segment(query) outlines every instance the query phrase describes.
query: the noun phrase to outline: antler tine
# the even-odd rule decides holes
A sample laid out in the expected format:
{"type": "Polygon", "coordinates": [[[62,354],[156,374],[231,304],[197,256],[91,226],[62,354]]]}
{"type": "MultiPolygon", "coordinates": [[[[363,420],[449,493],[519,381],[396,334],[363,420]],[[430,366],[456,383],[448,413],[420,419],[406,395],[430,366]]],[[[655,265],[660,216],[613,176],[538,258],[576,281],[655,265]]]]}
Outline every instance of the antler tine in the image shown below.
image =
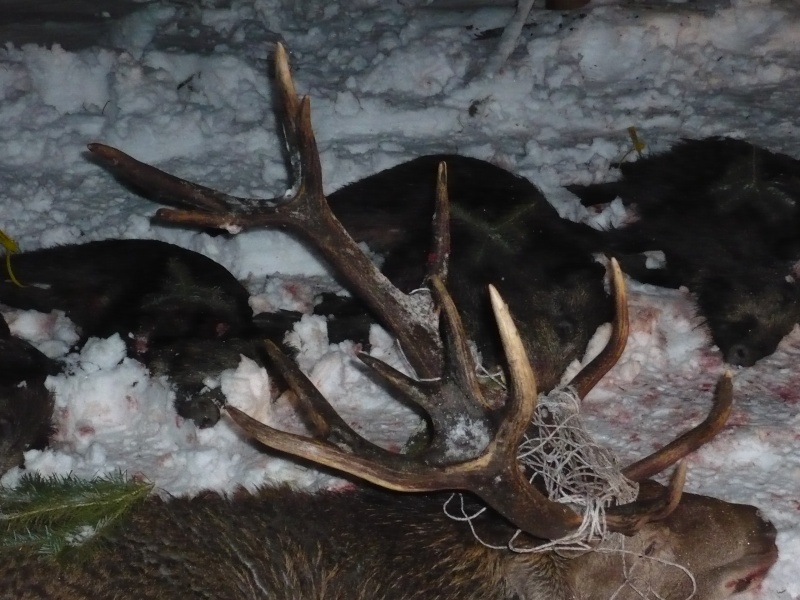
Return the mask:
{"type": "Polygon", "coordinates": [[[616,259],[611,257],[609,264],[609,275],[615,306],[615,312],[610,339],[603,350],[573,378],[569,385],[574,388],[579,398],[583,399],[616,363],[622,354],[626,345],[629,332],[629,317],[626,293],[622,272],[616,259]]]}
{"type": "MultiPolygon", "coordinates": [[[[286,53],[280,45],[276,52],[277,83],[282,101],[282,123],[291,152],[293,167],[299,177],[292,196],[277,205],[270,205],[275,199],[249,199],[232,196],[177,178],[136,160],[116,149],[100,144],[90,144],[88,149],[108,162],[123,176],[166,203],[187,209],[160,209],[156,214],[156,220],[191,226],[223,228],[232,231],[269,225],[276,225],[292,229],[312,243],[340,274],[354,293],[362,299],[397,337],[412,367],[423,378],[437,377],[441,370],[441,349],[433,312],[426,299],[408,296],[396,289],[363,252],[330,210],[323,192],[319,155],[311,124],[310,101],[306,96],[298,100],[290,74],[286,53]]],[[[447,259],[443,246],[435,249],[447,259]]],[[[442,244],[447,244],[448,237],[444,234],[442,244]]],[[[444,193],[445,214],[447,201],[444,193]]]]}
{"type": "MultiPolygon", "coordinates": [[[[456,373],[460,380],[462,388],[470,391],[470,396],[477,399],[484,408],[494,408],[485,402],[478,383],[460,316],[444,284],[448,268],[450,249],[450,208],[447,187],[447,164],[443,161],[438,164],[435,209],[433,220],[433,248],[430,258],[427,278],[440,313],[445,331],[445,343],[450,349],[444,353],[449,359],[449,365],[444,369],[450,373],[456,373]]],[[[411,378],[365,353],[360,353],[359,358],[395,389],[424,410],[432,422],[434,431],[445,430],[448,416],[453,414],[452,406],[448,412],[439,400],[429,401],[441,379],[422,381],[411,378]]],[[[468,416],[473,405],[467,404],[463,408],[468,416]]]]}
{"type": "Polygon", "coordinates": [[[94,155],[98,156],[138,188],[160,203],[201,211],[197,216],[198,221],[204,213],[209,221],[200,226],[219,227],[218,214],[230,211],[249,200],[229,195],[171,175],[137,160],[117,149],[100,143],[90,143],[87,147],[94,155]]]}
{"type": "Polygon", "coordinates": [[[514,440],[515,445],[508,443],[505,451],[509,453],[507,462],[514,462],[520,442],[533,417],[538,394],[535,376],[520,336],[518,334],[509,310],[496,288],[490,284],[489,289],[491,305],[496,319],[508,366],[509,374],[510,393],[505,407],[506,419],[500,426],[494,442],[505,439],[514,440]]]}
{"type": "Polygon", "coordinates": [[[447,188],[447,164],[443,161],[438,164],[437,177],[435,211],[433,221],[433,227],[434,237],[428,275],[429,277],[438,276],[442,281],[446,281],[448,269],[450,250],[450,206],[447,188]]]}
{"type": "Polygon", "coordinates": [[[685,478],[686,464],[682,459],[710,440],[721,430],[730,414],[732,403],[732,375],[727,371],[719,381],[715,390],[714,405],[705,420],[664,447],[643,459],[632,464],[622,470],[622,474],[634,481],[642,481],[677,463],[677,467],[664,494],[654,500],[646,501],[637,501],[630,504],[611,508],[606,512],[606,525],[611,530],[626,534],[634,533],[646,523],[666,517],[677,507],[681,497],[685,478]]]}
{"type": "Polygon", "coordinates": [[[549,500],[539,493],[529,481],[517,461],[517,454],[521,440],[533,416],[538,396],[535,376],[523,344],[507,306],[495,288],[489,286],[490,299],[508,364],[510,392],[504,409],[505,416],[484,455],[486,462],[485,473],[496,473],[493,477],[481,477],[468,488],[522,530],[545,539],[558,539],[572,532],[580,526],[583,518],[563,504],[549,500]],[[537,524],[532,530],[532,520],[537,524]]]}
{"type": "Polygon", "coordinates": [[[626,535],[632,535],[649,522],[660,520],[670,515],[677,507],[681,499],[687,470],[686,463],[682,460],[677,466],[664,493],[651,500],[638,500],[629,504],[613,507],[606,512],[606,525],[609,530],[626,535]]]}
{"type": "Polygon", "coordinates": [[[652,454],[630,465],[623,469],[623,475],[634,481],[641,481],[663,471],[699,448],[712,439],[724,426],[731,413],[733,392],[732,373],[728,371],[723,374],[716,386],[712,408],[704,421],[652,454]]]}
{"type": "Polygon", "coordinates": [[[351,451],[357,451],[374,454],[379,448],[354,432],[350,426],[342,419],[325,398],[282,351],[271,340],[264,340],[264,346],[268,355],[273,363],[278,369],[297,397],[303,416],[307,418],[314,434],[340,446],[344,445],[351,451]]]}
{"type": "Polygon", "coordinates": [[[296,135],[296,118],[299,113],[298,98],[290,70],[289,65],[288,56],[283,44],[277,43],[275,50],[275,73],[284,116],[282,123],[285,129],[284,134],[285,139],[290,140],[290,145],[295,143],[296,135]]]}

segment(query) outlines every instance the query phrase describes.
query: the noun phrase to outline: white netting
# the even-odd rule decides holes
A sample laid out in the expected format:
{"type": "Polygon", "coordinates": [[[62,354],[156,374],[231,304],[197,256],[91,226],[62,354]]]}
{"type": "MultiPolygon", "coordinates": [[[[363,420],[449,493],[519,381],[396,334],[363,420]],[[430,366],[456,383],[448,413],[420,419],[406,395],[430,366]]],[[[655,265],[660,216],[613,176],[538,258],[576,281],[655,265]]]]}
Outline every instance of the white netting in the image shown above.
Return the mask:
{"type": "Polygon", "coordinates": [[[653,556],[648,556],[625,548],[625,537],[619,534],[614,535],[619,538],[618,543],[608,548],[598,548],[596,552],[615,553],[621,555],[624,580],[616,590],[609,598],[609,600],[616,600],[621,597],[627,598],[633,596],[646,600],[664,600],[664,596],[653,588],[653,582],[662,581],[663,577],[654,577],[654,572],[658,569],[675,569],[681,572],[691,586],[691,590],[683,600],[691,600],[697,592],[697,581],[693,574],[687,567],[666,559],[653,556]]]}
{"type": "Polygon", "coordinates": [[[452,519],[468,521],[476,538],[487,546],[500,549],[507,548],[517,552],[537,552],[557,550],[589,550],[606,537],[605,508],[611,504],[625,504],[636,500],[639,485],[623,477],[618,461],[612,452],[593,441],[580,418],[580,400],[571,388],[562,388],[539,396],[530,431],[537,434],[526,437],[519,449],[518,460],[531,475],[531,482],[544,491],[550,500],[566,504],[574,511],[583,515],[582,524],[576,531],[563,538],[536,545],[520,545],[517,541],[523,537],[519,529],[503,547],[487,543],[479,537],[471,521],[486,509],[469,513],[460,494],[454,494],[444,507],[445,511],[452,519]]]}

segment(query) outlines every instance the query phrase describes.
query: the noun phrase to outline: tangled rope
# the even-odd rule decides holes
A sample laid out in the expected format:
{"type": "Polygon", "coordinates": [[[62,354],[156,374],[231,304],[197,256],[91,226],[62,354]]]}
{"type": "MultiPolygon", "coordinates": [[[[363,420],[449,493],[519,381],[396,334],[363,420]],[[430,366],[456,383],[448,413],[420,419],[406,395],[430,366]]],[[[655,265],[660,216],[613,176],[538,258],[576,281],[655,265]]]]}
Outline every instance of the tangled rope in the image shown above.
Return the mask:
{"type": "Polygon", "coordinates": [[[548,395],[540,395],[529,431],[519,449],[518,460],[530,477],[531,484],[543,489],[549,500],[566,504],[573,510],[583,516],[581,527],[563,538],[535,545],[517,544],[524,532],[518,530],[504,546],[497,546],[480,539],[472,521],[486,509],[468,512],[462,497],[458,507],[452,502],[461,495],[455,494],[445,503],[444,510],[452,519],[468,522],[476,538],[486,546],[499,549],[510,549],[516,552],[532,552],[589,550],[607,537],[605,522],[605,508],[612,504],[624,504],[634,501],[638,493],[638,485],[623,477],[618,461],[612,452],[596,443],[589,434],[580,416],[580,400],[571,388],[555,389],[548,395]]]}

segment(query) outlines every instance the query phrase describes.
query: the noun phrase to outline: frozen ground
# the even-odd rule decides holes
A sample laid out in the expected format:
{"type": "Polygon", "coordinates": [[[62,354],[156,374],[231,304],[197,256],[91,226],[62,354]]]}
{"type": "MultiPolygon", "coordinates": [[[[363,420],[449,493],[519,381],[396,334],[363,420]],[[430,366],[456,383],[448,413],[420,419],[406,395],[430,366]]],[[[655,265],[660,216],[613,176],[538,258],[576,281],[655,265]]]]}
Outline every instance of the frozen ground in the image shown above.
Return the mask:
{"type": "MultiPolygon", "coordinates": [[[[328,190],[429,151],[458,152],[495,162],[535,181],[565,216],[589,218],[562,185],[603,180],[613,175],[609,165],[631,149],[626,129],[634,125],[651,150],[664,149],[679,138],[723,134],[741,137],[800,157],[796,104],[800,87],[800,7],[792,0],[741,0],[694,2],[593,0],[587,10],[568,14],[534,11],[507,66],[493,78],[482,77],[480,70],[510,9],[440,10],[373,0],[281,2],[277,0],[142,4],[113,15],[95,14],[86,3],[61,3],[60,23],[47,25],[23,3],[3,0],[0,63],[0,227],[27,249],[108,237],[157,237],[204,252],[248,282],[258,307],[308,307],[309,297],[297,283],[325,271],[296,244],[280,233],[252,232],[228,240],[150,226],[148,219],[156,207],[132,195],[86,156],[85,143],[100,140],[179,175],[241,195],[269,197],[282,193],[286,180],[274,119],[268,60],[274,41],[284,39],[291,51],[297,88],[312,95],[312,111],[328,190]]],[[[326,477],[258,452],[225,424],[201,432],[173,415],[168,385],[123,356],[119,339],[99,340],[74,357],[72,376],[56,378],[58,435],[50,451],[27,453],[27,468],[88,476],[119,468],[143,474],[173,494],[285,479],[312,486],[333,484],[326,477]]],[[[755,597],[779,600],[800,599],[800,368],[800,330],[796,329],[773,356],[735,374],[735,412],[724,433],[691,459],[687,489],[761,507],[778,529],[779,561],[755,597]]],[[[622,361],[584,403],[594,433],[624,458],[640,456],[703,418],[714,383],[724,368],[684,293],[631,285],[632,335],[622,361]]],[[[311,318],[302,328],[303,362],[325,393],[375,437],[391,444],[411,427],[408,416],[370,388],[350,365],[352,348],[328,347],[322,325],[311,318]]],[[[247,364],[221,381],[232,397],[260,418],[296,427],[283,402],[268,402],[264,373],[247,364]]],[[[33,339],[54,356],[64,354],[74,333],[61,317],[4,311],[14,331],[33,339]]],[[[381,338],[376,353],[392,355],[391,341],[381,338]]]]}

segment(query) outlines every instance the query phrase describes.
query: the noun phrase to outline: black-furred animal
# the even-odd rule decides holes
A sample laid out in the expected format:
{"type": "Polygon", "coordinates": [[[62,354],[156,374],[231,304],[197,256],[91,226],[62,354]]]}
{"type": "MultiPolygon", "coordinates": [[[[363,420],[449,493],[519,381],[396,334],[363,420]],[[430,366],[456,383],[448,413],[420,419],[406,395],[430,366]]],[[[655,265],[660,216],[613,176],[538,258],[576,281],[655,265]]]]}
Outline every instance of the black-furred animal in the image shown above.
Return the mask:
{"type": "Polygon", "coordinates": [[[196,252],[157,240],[104,240],[37,250],[14,255],[12,261],[13,272],[24,286],[19,286],[7,279],[0,282],[0,302],[19,308],[48,312],[55,309],[62,310],[80,328],[82,338],[103,337],[118,333],[126,339],[132,336],[136,344],[145,348],[151,341],[188,337],[222,338],[237,335],[250,327],[252,311],[248,303],[249,293],[233,275],[216,262],[196,252]]]}
{"type": "Polygon", "coordinates": [[[248,291],[229,271],[211,259],[190,250],[156,240],[105,240],[33,251],[13,255],[12,268],[22,287],[7,279],[0,282],[0,302],[22,309],[43,311],[62,310],[80,328],[81,344],[90,337],[106,337],[118,332],[127,343],[130,355],[142,361],[157,374],[169,374],[176,389],[176,407],[180,416],[193,419],[200,427],[212,425],[219,419],[219,407],[203,389],[202,380],[234,365],[225,352],[213,353],[201,365],[191,365],[179,359],[185,355],[196,356],[199,349],[208,350],[209,340],[244,339],[239,344],[253,346],[255,333],[248,291]],[[206,368],[211,360],[217,360],[218,366],[206,368]]]}
{"type": "MultiPolygon", "coordinates": [[[[285,310],[254,317],[248,302],[249,292],[226,268],[203,255],[175,245],[155,240],[105,240],[39,250],[13,255],[12,267],[23,287],[8,279],[0,281],[0,302],[22,309],[43,311],[62,310],[81,330],[80,346],[88,337],[105,337],[118,332],[127,343],[129,355],[144,363],[156,375],[168,375],[176,393],[175,405],[178,414],[201,427],[212,426],[218,421],[224,398],[219,388],[208,388],[205,381],[217,378],[223,370],[237,367],[241,355],[261,361],[260,345],[265,338],[280,342],[302,314],[285,310]]],[[[366,337],[367,321],[359,314],[343,314],[342,318],[330,320],[332,339],[349,339],[355,333],[366,337]]],[[[9,369],[17,377],[21,361],[27,355],[18,347],[16,354],[8,352],[9,369]]],[[[18,345],[25,342],[12,338],[18,345]]]]}
{"type": "Polygon", "coordinates": [[[24,340],[12,335],[5,320],[0,315],[0,475],[12,467],[21,465],[23,451],[33,448],[41,448],[46,445],[49,437],[53,407],[53,397],[44,385],[46,377],[60,372],[59,365],[24,340]]]}
{"type": "Polygon", "coordinates": [[[749,366],[773,352],[782,338],[791,331],[800,316],[800,289],[792,276],[789,264],[757,251],[760,239],[745,228],[732,225],[726,233],[710,231],[704,220],[688,220],[679,226],[675,222],[657,219],[651,222],[644,220],[606,234],[605,251],[616,256],[625,272],[639,281],[667,287],[685,286],[692,292],[699,310],[726,362],[738,365],[749,366]],[[667,265],[648,269],[645,251],[662,250],[667,265]]]}
{"type": "Polygon", "coordinates": [[[371,249],[383,255],[382,272],[405,293],[419,287],[424,280],[431,246],[437,170],[440,161],[447,164],[450,209],[451,246],[448,286],[463,315],[468,334],[474,340],[487,366],[497,366],[501,355],[498,336],[491,324],[491,310],[484,290],[490,282],[497,287],[520,320],[519,327],[535,366],[542,390],[554,388],[569,362],[581,357],[596,328],[612,318],[612,303],[603,286],[605,268],[594,260],[583,237],[595,235],[588,227],[561,218],[536,186],[526,179],[488,162],[459,155],[440,154],[420,157],[370,176],[329,194],[330,208],[357,242],[366,242],[371,249]]]}
{"type": "Polygon", "coordinates": [[[773,152],[743,140],[721,137],[714,137],[697,140],[687,139],[679,141],[668,151],[621,164],[622,180],[588,186],[573,186],[569,188],[579,196],[585,205],[605,203],[620,197],[625,204],[635,204],[638,215],[642,220],[691,218],[732,219],[726,222],[743,224],[758,237],[770,254],[795,261],[800,251],[800,161],[787,155],[773,152]]]}
{"type": "Polygon", "coordinates": [[[672,287],[685,286],[691,291],[715,341],[727,362],[748,366],[774,351],[781,339],[790,332],[800,317],[800,287],[795,281],[792,266],[800,257],[800,161],[742,141],[725,138],[712,138],[701,140],[682,140],[670,151],[621,165],[621,181],[569,188],[587,205],[608,202],[617,197],[636,208],[638,221],[602,234],[598,249],[617,256],[624,271],[642,282],[672,287]],[[643,252],[662,251],[667,265],[649,269],[643,252]]]}

